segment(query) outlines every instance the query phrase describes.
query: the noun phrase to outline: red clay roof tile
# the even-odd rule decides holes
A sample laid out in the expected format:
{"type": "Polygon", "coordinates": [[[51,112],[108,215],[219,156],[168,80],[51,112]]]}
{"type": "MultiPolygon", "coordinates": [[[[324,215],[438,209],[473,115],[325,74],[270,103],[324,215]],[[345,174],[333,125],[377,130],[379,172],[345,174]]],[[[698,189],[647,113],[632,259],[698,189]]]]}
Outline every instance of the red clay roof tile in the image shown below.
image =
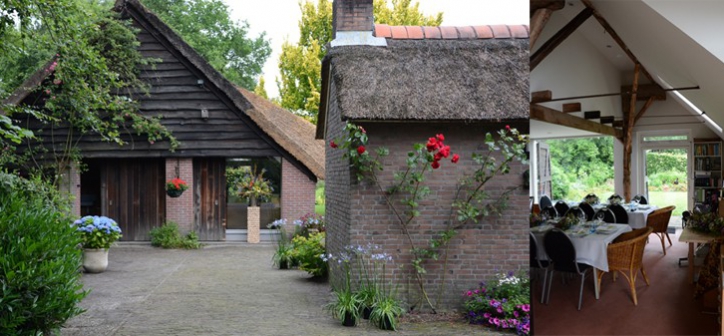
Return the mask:
{"type": "Polygon", "coordinates": [[[510,25],[512,26],[508,26],[512,34],[513,38],[529,38],[529,31],[528,26],[522,25],[510,25]]]}
{"type": "Polygon", "coordinates": [[[481,25],[479,26],[473,26],[474,31],[475,30],[477,37],[483,39],[487,39],[494,38],[493,32],[489,25],[481,25]]]}
{"type": "Polygon", "coordinates": [[[511,36],[510,29],[509,31],[508,26],[504,25],[492,25],[490,26],[493,32],[493,34],[495,38],[510,38],[511,36]]]}
{"type": "Polygon", "coordinates": [[[425,26],[391,26],[384,24],[375,24],[375,36],[394,39],[507,39],[512,38],[514,39],[529,38],[529,26],[525,25],[492,25],[460,26],[456,27],[452,26],[435,27],[425,26]]]}
{"type": "Polygon", "coordinates": [[[377,37],[381,37],[388,38],[392,37],[390,26],[385,24],[375,24],[375,30],[374,35],[377,37]]]}
{"type": "Polygon", "coordinates": [[[391,31],[393,40],[394,39],[406,39],[408,38],[407,34],[407,31],[404,26],[390,26],[391,31]]]}
{"type": "Polygon", "coordinates": [[[474,30],[472,26],[459,26],[461,27],[457,27],[458,34],[460,39],[473,39],[477,38],[477,37],[474,30]]]}
{"type": "Polygon", "coordinates": [[[442,37],[440,32],[439,27],[431,27],[426,26],[422,27],[425,34],[425,38],[428,39],[441,39],[442,37]]]}
{"type": "Polygon", "coordinates": [[[405,27],[407,31],[408,39],[424,39],[424,34],[421,26],[405,26],[405,27]]]}

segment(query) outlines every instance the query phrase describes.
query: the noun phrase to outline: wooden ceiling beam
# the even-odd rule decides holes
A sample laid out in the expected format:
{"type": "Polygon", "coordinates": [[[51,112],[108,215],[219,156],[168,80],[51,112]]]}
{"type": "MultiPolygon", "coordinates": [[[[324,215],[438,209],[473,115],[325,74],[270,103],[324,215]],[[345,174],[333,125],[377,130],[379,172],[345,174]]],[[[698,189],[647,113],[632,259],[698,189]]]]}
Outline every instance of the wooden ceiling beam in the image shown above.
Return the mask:
{"type": "Polygon", "coordinates": [[[559,31],[547,41],[531,56],[530,63],[530,71],[532,71],[559,45],[595,12],[595,9],[587,7],[583,10],[559,31]]]}
{"type": "MultiPolygon", "coordinates": [[[[637,91],[637,101],[645,101],[650,98],[654,98],[654,100],[666,100],[666,91],[659,86],[655,84],[639,84],[637,91]]],[[[623,98],[629,98],[632,92],[632,86],[628,85],[629,86],[621,86],[621,90],[623,98]]]]}
{"type": "Polygon", "coordinates": [[[567,103],[562,105],[562,112],[566,113],[570,113],[579,112],[582,110],[581,105],[581,103],[567,103]]]}
{"type": "MultiPolygon", "coordinates": [[[[590,0],[581,0],[585,7],[593,10],[593,16],[610,35],[623,51],[624,51],[634,64],[641,64],[637,58],[630,50],[608,22],[594,7],[590,0]]],[[[651,82],[660,87],[654,79],[642,65],[640,70],[651,82]]]]}
{"type": "Polygon", "coordinates": [[[620,140],[623,136],[623,132],[618,129],[571,115],[540,105],[531,104],[530,109],[530,119],[537,120],[560,125],[586,131],[606,135],[614,136],[620,140]]]}
{"type": "Polygon", "coordinates": [[[554,11],[562,9],[565,7],[565,0],[530,0],[530,8],[531,16],[535,12],[540,9],[548,9],[554,11]]]}
{"type": "Polygon", "coordinates": [[[537,103],[550,101],[552,98],[552,92],[549,90],[545,90],[543,91],[538,91],[531,93],[531,103],[537,103]]]}
{"type": "Polygon", "coordinates": [[[634,119],[634,125],[636,124],[641,117],[643,117],[644,114],[652,104],[654,100],[654,99],[653,95],[652,97],[649,97],[647,101],[646,101],[641,109],[636,115],[634,119]]]}
{"type": "Polygon", "coordinates": [[[553,11],[546,8],[542,8],[535,11],[532,16],[530,20],[530,27],[529,44],[531,51],[545,26],[550,18],[553,11]]]}

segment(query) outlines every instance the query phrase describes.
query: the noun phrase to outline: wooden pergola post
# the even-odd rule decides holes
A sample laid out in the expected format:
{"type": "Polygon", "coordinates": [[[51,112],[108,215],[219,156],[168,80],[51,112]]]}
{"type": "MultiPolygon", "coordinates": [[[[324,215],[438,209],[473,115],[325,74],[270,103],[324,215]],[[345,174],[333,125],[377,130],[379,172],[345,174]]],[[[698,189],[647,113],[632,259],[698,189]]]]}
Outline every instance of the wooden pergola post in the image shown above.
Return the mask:
{"type": "Polygon", "coordinates": [[[624,117],[623,134],[623,138],[622,140],[624,148],[623,172],[624,176],[623,177],[624,197],[627,202],[629,202],[631,198],[631,168],[632,154],[633,130],[635,122],[636,112],[636,103],[640,70],[640,64],[636,62],[635,66],[633,83],[629,108],[623,111],[624,117]]]}

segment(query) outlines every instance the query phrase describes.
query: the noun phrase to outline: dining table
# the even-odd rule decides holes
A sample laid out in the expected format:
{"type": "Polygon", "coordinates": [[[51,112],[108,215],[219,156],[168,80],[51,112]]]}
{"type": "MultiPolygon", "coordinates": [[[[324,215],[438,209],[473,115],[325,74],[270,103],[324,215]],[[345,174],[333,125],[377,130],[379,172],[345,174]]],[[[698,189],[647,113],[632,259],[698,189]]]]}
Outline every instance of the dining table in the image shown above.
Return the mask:
{"type": "MultiPolygon", "coordinates": [[[[632,231],[631,225],[623,224],[603,223],[597,226],[594,232],[591,228],[592,221],[582,225],[578,225],[564,231],[571,241],[576,251],[576,262],[591,265],[593,269],[595,296],[599,300],[598,271],[608,272],[607,247],[615,238],[624,233],[632,231]]],[[[538,258],[542,260],[548,260],[543,241],[544,243],[544,234],[554,227],[553,222],[549,222],[530,229],[538,242],[538,258]]]]}
{"type": "Polygon", "coordinates": [[[684,227],[682,232],[679,238],[679,242],[683,242],[688,243],[688,253],[687,257],[688,271],[688,282],[694,284],[694,273],[695,269],[694,256],[695,244],[703,244],[708,243],[712,241],[719,236],[707,233],[704,233],[695,231],[689,227],[684,227]]]}
{"type": "MultiPolygon", "coordinates": [[[[628,218],[628,222],[629,226],[633,229],[637,229],[646,227],[647,218],[649,214],[659,208],[655,205],[645,204],[637,204],[635,211],[630,211],[630,203],[620,203],[627,210],[628,218]]],[[[595,204],[591,204],[595,212],[609,205],[608,203],[599,203],[595,204]]],[[[566,203],[570,206],[578,206],[580,203],[570,201],[566,203]]]]}

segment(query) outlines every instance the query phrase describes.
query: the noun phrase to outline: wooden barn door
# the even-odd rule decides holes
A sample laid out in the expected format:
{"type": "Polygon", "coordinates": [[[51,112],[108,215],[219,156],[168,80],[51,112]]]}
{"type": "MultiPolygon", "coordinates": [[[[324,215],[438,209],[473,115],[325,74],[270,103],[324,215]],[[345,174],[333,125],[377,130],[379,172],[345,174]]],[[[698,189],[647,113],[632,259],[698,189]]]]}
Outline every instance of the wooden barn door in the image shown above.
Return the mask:
{"type": "Polygon", "coordinates": [[[150,240],[149,232],[152,228],[161,226],[165,220],[165,170],[164,161],[159,159],[111,159],[103,160],[101,172],[101,205],[103,214],[115,220],[122,229],[122,240],[131,241],[137,241],[150,240]]]}
{"type": "Polygon", "coordinates": [[[199,240],[225,240],[226,204],[226,160],[222,158],[196,158],[193,164],[195,193],[194,197],[195,211],[195,228],[199,236],[199,240]]]}

